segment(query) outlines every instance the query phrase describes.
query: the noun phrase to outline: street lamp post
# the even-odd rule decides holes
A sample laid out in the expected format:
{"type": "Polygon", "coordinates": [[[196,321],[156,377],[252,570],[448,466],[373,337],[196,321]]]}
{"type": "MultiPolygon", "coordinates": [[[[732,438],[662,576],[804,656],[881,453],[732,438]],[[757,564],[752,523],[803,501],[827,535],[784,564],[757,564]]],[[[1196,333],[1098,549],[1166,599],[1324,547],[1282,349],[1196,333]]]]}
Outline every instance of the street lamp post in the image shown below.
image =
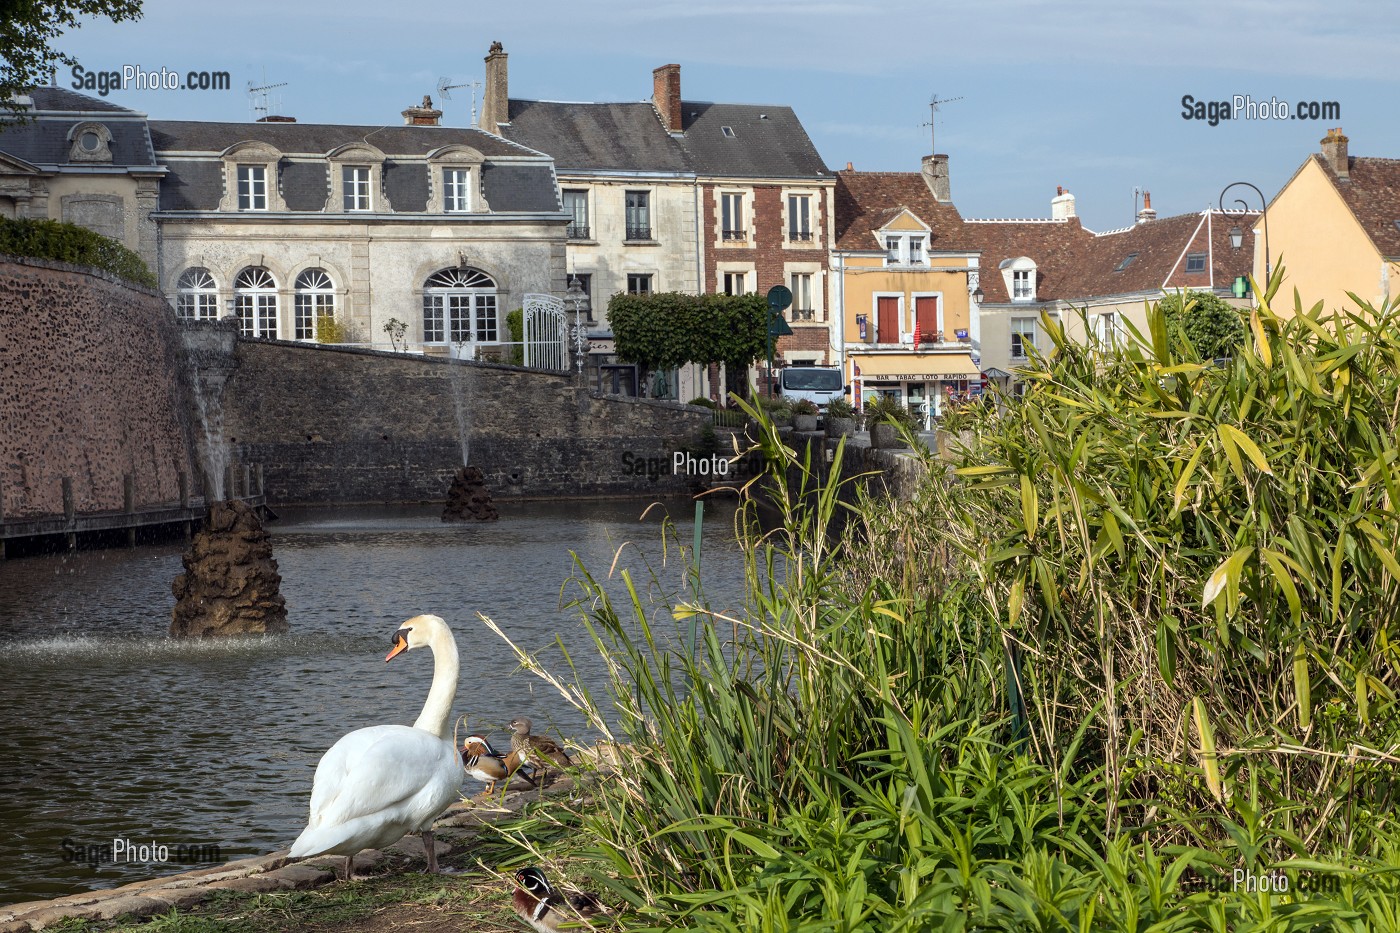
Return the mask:
{"type": "MultiPolygon", "coordinates": [[[[1238,211],[1232,211],[1224,208],[1225,197],[1229,190],[1237,186],[1249,187],[1259,198],[1261,203],[1260,217],[1264,232],[1265,254],[1265,276],[1264,287],[1268,288],[1268,283],[1271,279],[1271,267],[1267,225],[1267,200],[1259,188],[1248,182],[1238,181],[1226,186],[1220,194],[1219,205],[1222,215],[1243,220],[1251,211],[1248,203],[1240,197],[1232,202],[1240,206],[1238,211]]],[[[1237,224],[1229,232],[1232,248],[1239,248],[1243,242],[1244,232],[1237,224]]]]}
{"type": "Polygon", "coordinates": [[[582,379],[584,364],[589,346],[588,328],[582,317],[583,304],[587,297],[580,285],[577,276],[570,276],[569,287],[565,295],[565,300],[573,310],[574,322],[570,329],[570,336],[576,358],[576,368],[579,378],[582,379]]]}

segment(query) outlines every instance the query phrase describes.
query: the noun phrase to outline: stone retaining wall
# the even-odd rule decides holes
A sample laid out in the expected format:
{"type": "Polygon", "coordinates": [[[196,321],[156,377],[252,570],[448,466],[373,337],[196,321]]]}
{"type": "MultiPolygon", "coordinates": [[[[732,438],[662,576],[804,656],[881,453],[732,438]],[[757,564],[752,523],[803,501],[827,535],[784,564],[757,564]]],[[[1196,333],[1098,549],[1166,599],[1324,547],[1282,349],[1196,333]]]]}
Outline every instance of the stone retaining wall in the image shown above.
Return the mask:
{"type": "Polygon", "coordinates": [[[235,462],[262,464],[270,504],[302,504],[443,501],[453,474],[466,458],[485,473],[487,487],[496,499],[560,496],[641,495],[687,491],[692,484],[688,476],[649,476],[635,463],[670,458],[676,450],[696,448],[710,412],[676,403],[596,395],[577,387],[574,376],[406,354],[271,341],[239,341],[223,398],[224,426],[235,462]]]}
{"type": "Polygon", "coordinates": [[[63,513],[62,478],[72,478],[74,508],[80,512],[123,508],[125,474],[134,476],[136,507],[179,501],[179,473],[191,473],[191,453],[173,312],[160,294],[92,268],[41,260],[0,257],[0,514],[11,518],[63,513]]]}

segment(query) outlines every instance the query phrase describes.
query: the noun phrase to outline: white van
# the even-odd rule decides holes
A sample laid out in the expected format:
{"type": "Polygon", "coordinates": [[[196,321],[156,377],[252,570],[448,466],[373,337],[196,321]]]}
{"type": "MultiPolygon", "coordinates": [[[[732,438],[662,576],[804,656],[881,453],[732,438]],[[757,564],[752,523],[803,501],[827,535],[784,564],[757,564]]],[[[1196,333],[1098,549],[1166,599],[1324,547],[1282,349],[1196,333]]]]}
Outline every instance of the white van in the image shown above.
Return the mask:
{"type": "Polygon", "coordinates": [[[824,411],[829,400],[843,398],[848,389],[843,381],[841,370],[833,368],[793,366],[780,369],[780,390],[783,397],[793,401],[805,399],[813,402],[824,411]]]}

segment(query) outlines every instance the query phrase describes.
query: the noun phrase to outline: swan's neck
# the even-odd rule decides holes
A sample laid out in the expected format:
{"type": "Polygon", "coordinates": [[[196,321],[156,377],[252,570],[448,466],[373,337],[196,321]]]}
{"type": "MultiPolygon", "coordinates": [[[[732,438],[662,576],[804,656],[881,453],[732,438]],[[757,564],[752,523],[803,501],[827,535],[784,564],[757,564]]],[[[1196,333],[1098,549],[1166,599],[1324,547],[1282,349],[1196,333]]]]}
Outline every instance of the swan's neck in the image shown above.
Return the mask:
{"type": "Polygon", "coordinates": [[[459,659],[457,646],[450,630],[444,626],[435,628],[429,644],[434,656],[434,674],[432,684],[423,708],[413,726],[436,735],[443,740],[450,740],[448,725],[459,677],[459,659]]]}

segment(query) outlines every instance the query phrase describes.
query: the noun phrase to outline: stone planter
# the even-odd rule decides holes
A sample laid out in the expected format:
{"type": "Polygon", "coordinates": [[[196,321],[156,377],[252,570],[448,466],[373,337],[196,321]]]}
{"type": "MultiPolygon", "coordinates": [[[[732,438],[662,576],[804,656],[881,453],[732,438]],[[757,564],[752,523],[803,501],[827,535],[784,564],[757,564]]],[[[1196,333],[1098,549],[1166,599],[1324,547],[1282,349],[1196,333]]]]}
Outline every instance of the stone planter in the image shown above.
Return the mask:
{"type": "Polygon", "coordinates": [[[877,423],[872,425],[870,429],[871,439],[871,447],[881,449],[900,449],[908,446],[900,435],[898,430],[895,426],[885,423],[877,423]]]}
{"type": "Polygon", "coordinates": [[[939,429],[936,435],[936,444],[939,457],[945,459],[951,459],[959,446],[971,446],[975,439],[974,431],[966,430],[954,433],[939,429]]]}
{"type": "Polygon", "coordinates": [[[856,431],[856,420],[852,418],[834,418],[828,417],[825,428],[827,436],[832,438],[853,436],[856,431]]]}
{"type": "Polygon", "coordinates": [[[813,432],[817,431],[818,415],[804,415],[800,414],[794,416],[793,421],[794,429],[798,432],[813,432]]]}

